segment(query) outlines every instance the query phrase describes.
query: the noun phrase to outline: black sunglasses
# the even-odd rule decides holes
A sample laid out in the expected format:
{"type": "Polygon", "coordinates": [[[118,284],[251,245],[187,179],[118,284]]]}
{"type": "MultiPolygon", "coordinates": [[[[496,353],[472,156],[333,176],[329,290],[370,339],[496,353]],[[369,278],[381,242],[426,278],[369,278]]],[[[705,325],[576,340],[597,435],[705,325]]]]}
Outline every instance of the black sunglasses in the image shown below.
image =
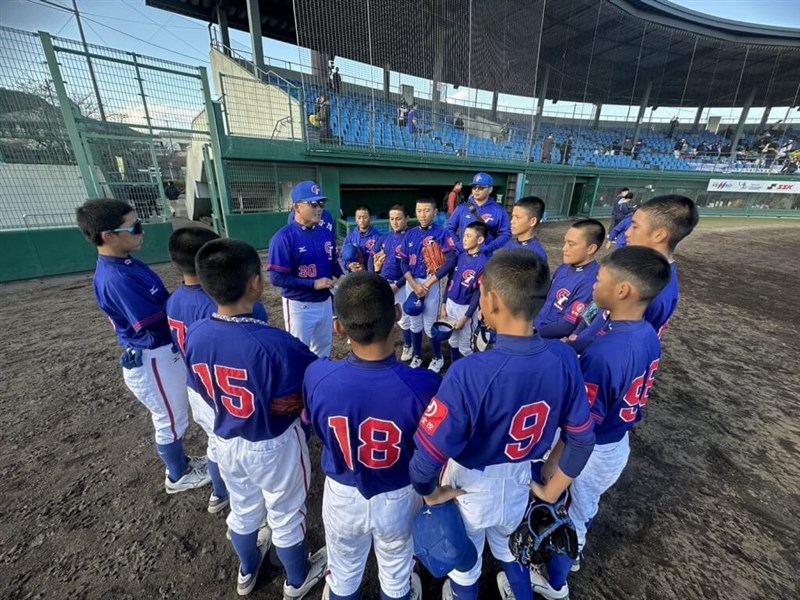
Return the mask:
{"type": "Polygon", "coordinates": [[[128,227],[118,228],[111,230],[111,232],[118,233],[127,232],[133,235],[141,235],[143,232],[143,226],[141,220],[137,219],[132,225],[128,227]]]}
{"type": "Polygon", "coordinates": [[[301,203],[309,205],[312,208],[324,208],[325,206],[325,201],[323,200],[318,200],[320,201],[315,201],[303,202],[301,203]]]}

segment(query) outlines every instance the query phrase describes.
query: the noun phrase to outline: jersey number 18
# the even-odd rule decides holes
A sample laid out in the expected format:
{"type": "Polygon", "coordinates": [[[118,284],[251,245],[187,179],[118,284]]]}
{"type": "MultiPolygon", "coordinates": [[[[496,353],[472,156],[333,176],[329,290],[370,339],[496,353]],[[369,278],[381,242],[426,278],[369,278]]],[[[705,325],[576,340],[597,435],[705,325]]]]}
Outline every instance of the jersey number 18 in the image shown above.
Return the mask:
{"type": "MultiPolygon", "coordinates": [[[[400,458],[402,433],[400,429],[394,422],[370,417],[363,421],[358,427],[358,435],[360,443],[357,449],[357,456],[359,463],[370,469],[383,469],[392,467],[400,458]]],[[[328,424],[331,429],[341,450],[348,469],[354,470],[353,455],[350,442],[349,419],[345,416],[333,416],[328,418],[328,424]]]]}

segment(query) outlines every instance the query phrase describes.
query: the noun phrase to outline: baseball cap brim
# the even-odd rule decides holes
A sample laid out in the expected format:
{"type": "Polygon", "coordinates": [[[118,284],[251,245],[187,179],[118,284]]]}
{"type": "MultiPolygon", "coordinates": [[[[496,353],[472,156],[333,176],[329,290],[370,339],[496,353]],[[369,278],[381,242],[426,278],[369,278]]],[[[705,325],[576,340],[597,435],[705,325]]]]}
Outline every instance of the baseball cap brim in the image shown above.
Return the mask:
{"type": "Polygon", "coordinates": [[[312,196],[296,200],[293,200],[293,203],[311,202],[323,200],[328,200],[327,196],[321,195],[314,195],[316,196],[312,196]]]}

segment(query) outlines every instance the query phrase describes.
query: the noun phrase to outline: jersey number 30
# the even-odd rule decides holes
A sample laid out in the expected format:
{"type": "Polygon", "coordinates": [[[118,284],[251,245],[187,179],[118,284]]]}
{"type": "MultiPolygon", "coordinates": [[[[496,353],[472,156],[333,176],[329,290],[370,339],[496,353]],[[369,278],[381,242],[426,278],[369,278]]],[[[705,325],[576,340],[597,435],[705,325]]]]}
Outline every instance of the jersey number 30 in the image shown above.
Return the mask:
{"type": "MultiPolygon", "coordinates": [[[[358,435],[360,444],[357,450],[358,461],[366,467],[373,469],[383,469],[392,467],[400,458],[402,433],[400,429],[394,422],[370,417],[362,422],[358,428],[358,435]]],[[[333,416],[328,418],[328,425],[333,431],[334,435],[341,450],[348,469],[353,470],[353,455],[350,442],[349,419],[344,416],[333,416]]]]}
{"type": "MultiPolygon", "coordinates": [[[[249,418],[255,412],[255,401],[253,393],[245,387],[235,385],[233,381],[247,382],[248,378],[247,370],[219,365],[214,365],[214,377],[219,388],[223,392],[220,399],[222,405],[232,416],[243,419],[249,418]]],[[[215,396],[211,370],[208,364],[201,363],[192,365],[192,371],[199,376],[206,392],[209,397],[216,400],[215,396]]]]}

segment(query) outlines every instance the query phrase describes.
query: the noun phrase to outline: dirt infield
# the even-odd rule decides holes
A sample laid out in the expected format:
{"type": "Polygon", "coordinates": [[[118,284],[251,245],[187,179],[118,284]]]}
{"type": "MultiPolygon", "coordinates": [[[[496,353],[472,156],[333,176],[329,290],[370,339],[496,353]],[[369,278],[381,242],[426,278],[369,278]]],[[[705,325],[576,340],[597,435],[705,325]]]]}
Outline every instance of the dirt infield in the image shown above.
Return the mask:
{"type": "MultiPolygon", "coordinates": [[[[604,499],[590,535],[584,568],[571,578],[572,599],[678,598],[772,599],[800,597],[800,424],[795,411],[800,407],[800,336],[799,227],[698,231],[679,249],[682,302],[665,338],[665,355],[646,419],[632,438],[632,458],[620,481],[604,499]]],[[[151,420],[123,385],[113,333],[94,302],[90,274],[0,285],[0,313],[2,384],[0,395],[2,498],[0,513],[0,598],[196,599],[234,597],[237,560],[225,536],[225,519],[205,512],[208,490],[171,496],[164,494],[161,464],[153,449],[151,420]]],[[[313,550],[325,542],[320,514],[323,476],[316,469],[309,504],[308,541],[313,550]]],[[[282,579],[274,566],[263,573],[253,598],[280,599],[282,579]]],[[[560,240],[566,225],[553,223],[540,233],[555,268],[560,262],[560,240]]],[[[282,326],[279,296],[272,288],[264,294],[273,324],[282,326]]],[[[487,561],[483,598],[496,598],[496,565],[487,561]]],[[[371,561],[363,599],[377,599],[377,574],[371,561]]],[[[439,599],[441,583],[424,577],[424,598],[439,599]]],[[[180,281],[171,265],[156,267],[172,290],[180,281]]],[[[199,428],[192,426],[187,448],[201,454],[203,445],[199,428]]],[[[312,458],[318,466],[319,443],[312,441],[312,458]]],[[[321,584],[307,597],[320,598],[321,584]]],[[[335,350],[341,357],[347,350],[340,343],[335,350]]]]}

